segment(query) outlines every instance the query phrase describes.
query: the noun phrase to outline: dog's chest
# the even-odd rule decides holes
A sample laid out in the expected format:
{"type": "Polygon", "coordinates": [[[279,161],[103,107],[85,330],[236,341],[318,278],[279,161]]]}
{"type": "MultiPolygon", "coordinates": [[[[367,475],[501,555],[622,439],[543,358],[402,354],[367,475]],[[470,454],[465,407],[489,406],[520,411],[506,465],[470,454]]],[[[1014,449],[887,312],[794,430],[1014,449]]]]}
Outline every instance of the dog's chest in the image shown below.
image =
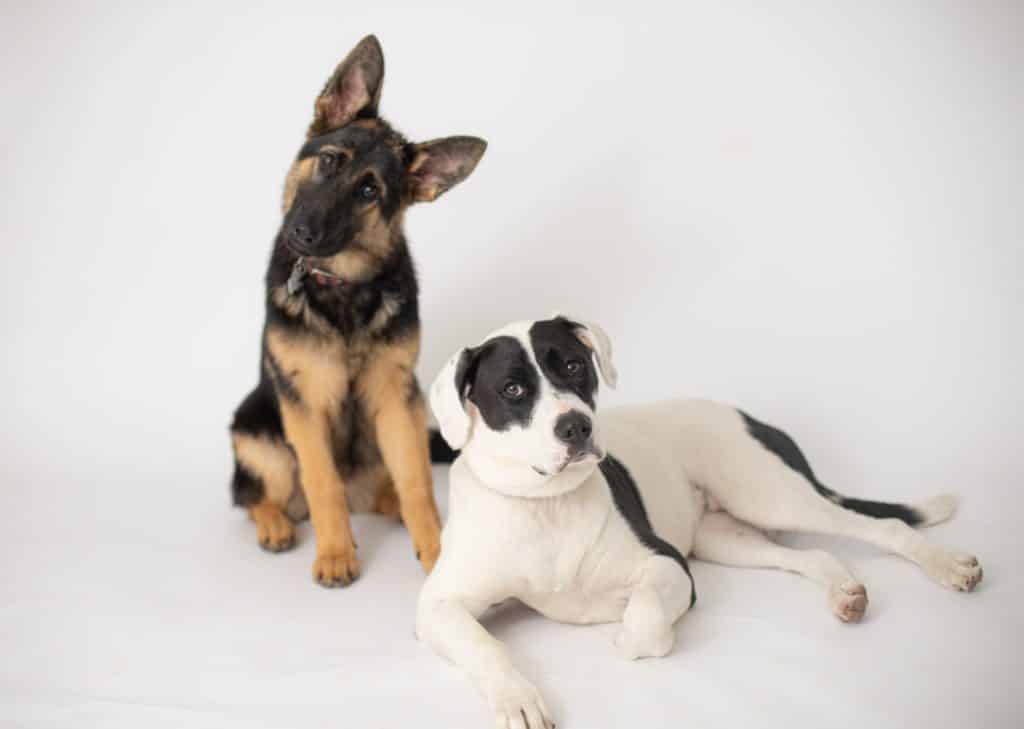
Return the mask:
{"type": "Polygon", "coordinates": [[[528,502],[517,516],[507,523],[509,541],[518,556],[517,598],[549,617],[565,622],[584,623],[618,620],[627,601],[631,584],[638,566],[649,554],[622,520],[607,494],[607,487],[596,477],[566,497],[528,502]]]}
{"type": "Polygon", "coordinates": [[[267,334],[268,367],[283,405],[293,402],[305,412],[318,413],[328,425],[330,442],[338,469],[344,479],[379,464],[380,457],[376,436],[366,400],[361,394],[365,389],[363,385],[374,369],[389,366],[378,361],[379,349],[370,338],[338,338],[328,341],[308,336],[297,336],[272,330],[267,334]]]}
{"type": "Polygon", "coordinates": [[[330,417],[336,416],[340,407],[352,394],[354,387],[367,371],[374,353],[374,343],[368,338],[335,339],[326,341],[311,336],[291,335],[272,330],[267,335],[268,352],[273,361],[272,372],[281,383],[274,382],[280,390],[288,391],[306,407],[323,411],[330,417]]]}

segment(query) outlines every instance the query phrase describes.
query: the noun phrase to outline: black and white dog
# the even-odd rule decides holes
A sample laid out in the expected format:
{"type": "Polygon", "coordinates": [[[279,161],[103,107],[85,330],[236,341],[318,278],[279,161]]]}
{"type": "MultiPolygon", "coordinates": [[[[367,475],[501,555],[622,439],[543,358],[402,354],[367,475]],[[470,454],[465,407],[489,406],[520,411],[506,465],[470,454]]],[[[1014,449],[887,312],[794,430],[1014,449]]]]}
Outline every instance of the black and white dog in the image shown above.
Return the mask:
{"type": "Polygon", "coordinates": [[[841,535],[860,539],[916,562],[935,582],[954,590],[971,591],[983,575],[976,557],[948,551],[928,542],[912,528],[947,520],[955,510],[956,498],[947,494],[915,507],[844,498],[820,483],[795,443],[785,434],[732,407],[701,400],[683,400],[608,410],[595,418],[599,379],[614,388],[616,378],[609,339],[599,327],[558,317],[548,320],[513,323],[452,357],[431,387],[431,403],[447,442],[462,453],[451,469],[449,518],[443,529],[441,557],[421,592],[417,618],[418,636],[469,674],[494,708],[500,729],[546,729],[553,722],[537,690],[514,669],[503,647],[476,620],[490,606],[513,597],[559,622],[588,623],[623,621],[616,644],[626,658],[666,655],[673,646],[675,621],[693,605],[696,593],[685,555],[729,565],[782,568],[802,574],[826,587],[830,609],[843,622],[859,621],[867,605],[866,590],[837,559],[825,552],[793,550],[773,543],[761,530],[785,530],[841,535]]]}

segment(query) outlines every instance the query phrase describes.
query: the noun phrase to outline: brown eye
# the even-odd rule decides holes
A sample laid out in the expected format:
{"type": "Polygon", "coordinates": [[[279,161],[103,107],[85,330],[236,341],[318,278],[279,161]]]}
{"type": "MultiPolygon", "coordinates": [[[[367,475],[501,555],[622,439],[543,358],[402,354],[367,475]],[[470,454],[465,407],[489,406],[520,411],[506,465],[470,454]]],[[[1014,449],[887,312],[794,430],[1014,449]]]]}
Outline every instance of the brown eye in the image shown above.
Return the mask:
{"type": "Polygon", "coordinates": [[[569,375],[574,376],[580,374],[583,369],[583,363],[578,360],[569,360],[566,364],[566,370],[569,375]]]}
{"type": "Polygon", "coordinates": [[[360,184],[357,190],[357,195],[361,200],[369,202],[370,201],[376,200],[379,194],[379,189],[374,181],[368,180],[360,184]]]}
{"type": "Polygon", "coordinates": [[[525,388],[520,384],[513,382],[509,382],[504,387],[502,391],[503,395],[508,399],[513,400],[517,400],[523,397],[525,393],[525,388]]]}
{"type": "Polygon", "coordinates": [[[339,157],[336,153],[325,152],[318,155],[318,168],[321,174],[326,175],[330,175],[337,169],[339,162],[339,157]]]}

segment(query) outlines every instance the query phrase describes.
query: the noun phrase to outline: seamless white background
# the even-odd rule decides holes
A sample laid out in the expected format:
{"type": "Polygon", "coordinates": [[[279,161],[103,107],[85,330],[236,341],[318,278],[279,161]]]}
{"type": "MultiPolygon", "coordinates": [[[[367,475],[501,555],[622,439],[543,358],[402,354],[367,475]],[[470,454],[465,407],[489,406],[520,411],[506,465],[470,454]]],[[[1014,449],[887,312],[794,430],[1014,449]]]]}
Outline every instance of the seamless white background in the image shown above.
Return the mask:
{"type": "Polygon", "coordinates": [[[1020,638],[1022,436],[1024,164],[1024,15],[1018,2],[764,3],[408,4],[341,2],[252,7],[247,2],[166,6],[6,3],[0,25],[0,98],[3,380],[0,505],[7,542],[0,564],[0,720],[15,726],[487,726],[490,718],[472,688],[411,639],[412,602],[420,580],[404,532],[370,516],[357,520],[366,575],[352,590],[323,592],[310,582],[311,534],[294,554],[272,558],[259,552],[245,516],[228,508],[228,418],[256,377],[264,263],[276,228],[283,177],[308,122],[314,96],[335,64],[365,33],[377,33],[388,59],[382,112],[414,140],[467,132],[491,143],[474,176],[437,202],[409,213],[407,231],[420,272],[425,339],[419,376],[427,383],[450,353],[505,322],[560,311],[602,323],[615,341],[621,384],[608,403],[697,394],[731,401],[795,434],[827,484],[850,494],[913,500],[950,488],[964,496],[962,514],[934,538],[981,555],[987,582],[974,597],[945,594],[893,558],[831,540],[793,540],[837,550],[869,585],[871,621],[853,629],[832,624],[817,589],[792,577],[697,566],[700,606],[684,623],[672,659],[621,665],[606,630],[560,627],[512,610],[496,624],[568,727],[785,725],[1010,726],[1023,708],[1013,683],[1020,638]]]}

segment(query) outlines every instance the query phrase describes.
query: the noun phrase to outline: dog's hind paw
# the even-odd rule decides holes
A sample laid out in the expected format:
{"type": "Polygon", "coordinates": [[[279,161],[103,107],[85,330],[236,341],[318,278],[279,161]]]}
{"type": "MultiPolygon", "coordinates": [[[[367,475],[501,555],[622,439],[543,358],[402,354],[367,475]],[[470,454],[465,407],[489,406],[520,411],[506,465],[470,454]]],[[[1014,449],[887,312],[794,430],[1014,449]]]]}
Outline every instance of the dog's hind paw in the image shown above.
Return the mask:
{"type": "Polygon", "coordinates": [[[861,584],[850,581],[834,585],[829,590],[828,598],[830,608],[839,620],[846,623],[860,622],[864,616],[868,601],[865,587],[861,584]]]}
{"type": "Polygon", "coordinates": [[[943,553],[923,564],[926,572],[931,578],[946,588],[963,592],[972,592],[981,581],[983,576],[983,570],[977,558],[973,555],[962,553],[943,553]]]}
{"type": "Polygon", "coordinates": [[[270,552],[279,552],[287,550],[294,546],[295,542],[294,527],[291,521],[276,505],[265,503],[251,507],[250,513],[257,526],[257,536],[258,542],[263,549],[270,552]]]}

